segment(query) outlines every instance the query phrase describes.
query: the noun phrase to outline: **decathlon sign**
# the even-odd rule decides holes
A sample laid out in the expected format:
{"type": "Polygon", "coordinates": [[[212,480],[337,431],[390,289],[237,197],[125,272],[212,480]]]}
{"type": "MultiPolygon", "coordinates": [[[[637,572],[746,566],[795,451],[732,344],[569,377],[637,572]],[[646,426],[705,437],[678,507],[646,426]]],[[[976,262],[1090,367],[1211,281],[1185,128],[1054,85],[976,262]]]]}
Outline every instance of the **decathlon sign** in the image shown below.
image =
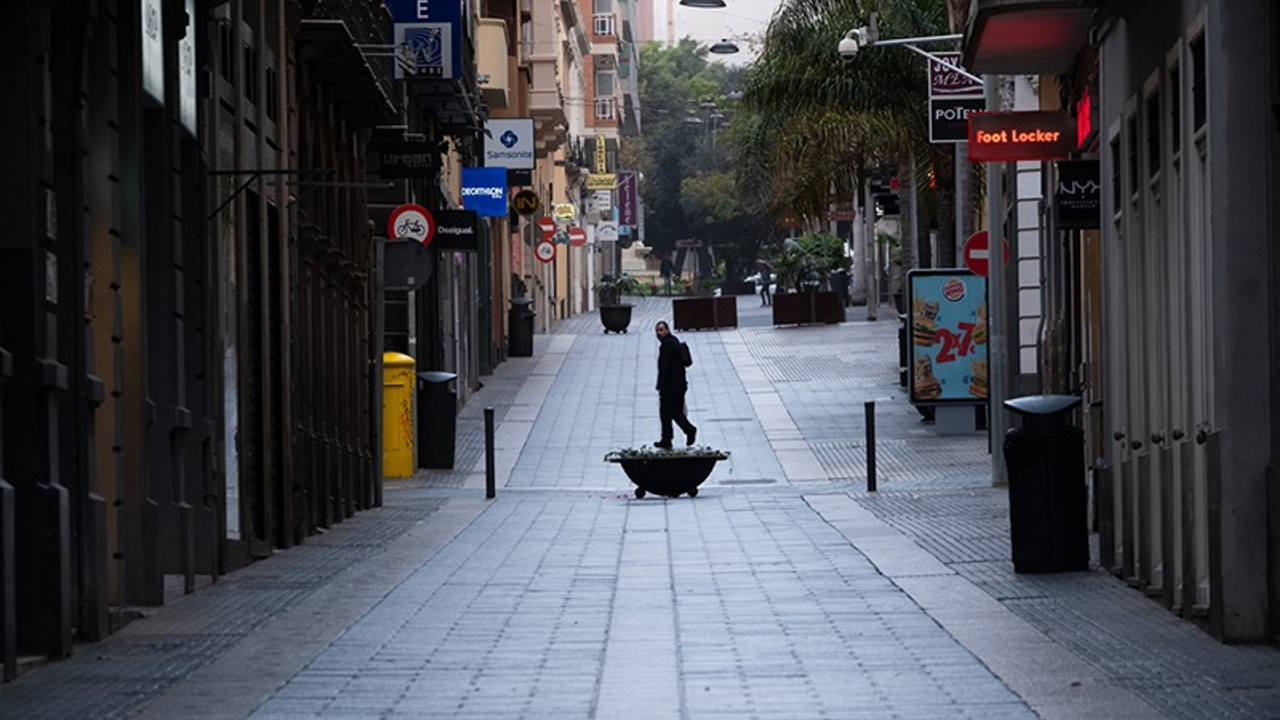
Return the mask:
{"type": "Polygon", "coordinates": [[[486,122],[486,136],[484,146],[485,157],[484,161],[485,167],[501,167],[511,169],[532,169],[534,165],[534,121],[530,117],[516,119],[491,119],[486,122]]]}
{"type": "Polygon", "coordinates": [[[509,213],[506,195],[506,168],[471,168],[463,167],[462,172],[462,185],[461,189],[462,203],[466,209],[475,211],[479,217],[504,217],[509,213]]]}

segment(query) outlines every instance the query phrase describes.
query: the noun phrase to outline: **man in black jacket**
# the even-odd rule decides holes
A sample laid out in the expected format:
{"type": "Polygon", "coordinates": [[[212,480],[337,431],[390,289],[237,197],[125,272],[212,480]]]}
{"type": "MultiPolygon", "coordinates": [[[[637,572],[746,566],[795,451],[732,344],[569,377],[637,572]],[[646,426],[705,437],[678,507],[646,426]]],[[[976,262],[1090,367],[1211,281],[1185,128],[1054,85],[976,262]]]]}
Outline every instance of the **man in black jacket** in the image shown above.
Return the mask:
{"type": "Polygon", "coordinates": [[[673,430],[673,421],[686,435],[687,445],[691,446],[695,443],[697,429],[687,420],[684,407],[687,388],[686,367],[680,342],[670,331],[668,324],[664,321],[659,321],[655,329],[660,345],[656,388],[660,399],[661,439],[653,444],[659,448],[668,449],[672,448],[673,430]]]}

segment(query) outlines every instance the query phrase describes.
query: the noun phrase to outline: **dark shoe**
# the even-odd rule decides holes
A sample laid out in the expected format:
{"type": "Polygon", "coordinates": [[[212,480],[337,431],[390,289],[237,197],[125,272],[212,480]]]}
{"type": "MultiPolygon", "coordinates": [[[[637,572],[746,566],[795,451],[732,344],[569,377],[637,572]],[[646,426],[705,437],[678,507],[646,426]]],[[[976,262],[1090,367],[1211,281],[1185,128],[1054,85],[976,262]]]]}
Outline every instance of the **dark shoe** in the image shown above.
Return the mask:
{"type": "Polygon", "coordinates": [[[669,450],[672,449],[672,445],[671,441],[667,440],[666,441],[660,440],[653,444],[656,448],[669,450]]]}
{"type": "Polygon", "coordinates": [[[686,437],[687,442],[687,446],[694,446],[696,439],[697,431],[696,427],[688,433],[686,437]]]}

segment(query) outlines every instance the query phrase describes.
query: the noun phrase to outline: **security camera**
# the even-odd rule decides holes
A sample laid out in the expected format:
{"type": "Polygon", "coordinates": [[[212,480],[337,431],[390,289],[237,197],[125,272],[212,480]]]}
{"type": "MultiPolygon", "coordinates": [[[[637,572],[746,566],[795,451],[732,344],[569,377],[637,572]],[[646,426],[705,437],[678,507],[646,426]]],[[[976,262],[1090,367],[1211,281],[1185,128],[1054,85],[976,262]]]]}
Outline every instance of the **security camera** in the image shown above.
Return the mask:
{"type": "Polygon", "coordinates": [[[841,57],[846,61],[852,61],[856,56],[860,48],[858,40],[853,37],[854,33],[852,31],[839,41],[838,47],[838,51],[841,57]]]}

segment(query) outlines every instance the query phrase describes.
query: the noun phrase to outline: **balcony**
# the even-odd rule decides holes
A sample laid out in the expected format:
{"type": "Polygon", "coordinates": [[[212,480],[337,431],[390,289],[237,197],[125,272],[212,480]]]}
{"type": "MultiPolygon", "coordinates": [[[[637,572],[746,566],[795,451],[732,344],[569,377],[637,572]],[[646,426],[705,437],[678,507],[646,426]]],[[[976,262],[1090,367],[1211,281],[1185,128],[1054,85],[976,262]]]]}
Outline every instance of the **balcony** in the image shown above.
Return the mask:
{"type": "Polygon", "coordinates": [[[477,40],[478,83],[485,103],[492,109],[507,109],[510,103],[510,90],[507,23],[503,20],[494,18],[482,18],[478,21],[477,40]]]}
{"type": "Polygon", "coordinates": [[[606,98],[596,98],[594,102],[595,112],[594,117],[598,120],[612,120],[617,119],[617,103],[616,99],[612,97],[606,98]]]}
{"type": "Polygon", "coordinates": [[[390,40],[387,31],[390,25],[390,18],[382,4],[361,4],[332,0],[317,0],[308,14],[301,19],[297,42],[298,63],[311,67],[311,75],[338,107],[345,119],[360,125],[377,125],[393,121],[397,116],[397,105],[390,99],[396,96],[393,87],[393,66],[389,51],[385,55],[366,51],[370,48],[389,47],[390,40]]]}
{"type": "Polygon", "coordinates": [[[611,13],[605,13],[603,14],[594,14],[592,20],[592,33],[596,36],[607,36],[612,37],[616,35],[615,28],[615,16],[611,13]]]}

